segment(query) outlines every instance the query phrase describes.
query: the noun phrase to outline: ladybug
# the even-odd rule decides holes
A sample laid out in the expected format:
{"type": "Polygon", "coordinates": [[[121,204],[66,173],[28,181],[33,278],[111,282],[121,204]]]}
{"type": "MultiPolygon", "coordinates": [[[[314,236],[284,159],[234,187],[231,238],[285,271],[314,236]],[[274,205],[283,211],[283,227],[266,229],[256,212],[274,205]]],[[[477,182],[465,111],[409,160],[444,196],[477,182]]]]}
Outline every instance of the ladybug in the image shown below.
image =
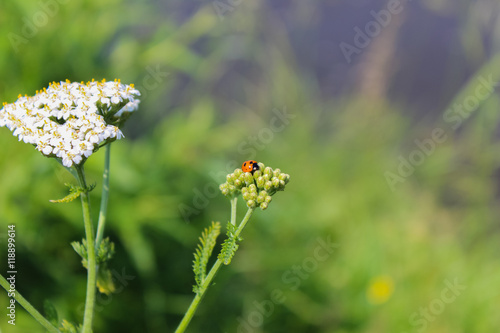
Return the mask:
{"type": "Polygon", "coordinates": [[[249,161],[245,161],[242,165],[242,171],[245,172],[249,172],[253,174],[255,171],[260,169],[260,168],[257,161],[253,160],[247,160],[249,161]]]}

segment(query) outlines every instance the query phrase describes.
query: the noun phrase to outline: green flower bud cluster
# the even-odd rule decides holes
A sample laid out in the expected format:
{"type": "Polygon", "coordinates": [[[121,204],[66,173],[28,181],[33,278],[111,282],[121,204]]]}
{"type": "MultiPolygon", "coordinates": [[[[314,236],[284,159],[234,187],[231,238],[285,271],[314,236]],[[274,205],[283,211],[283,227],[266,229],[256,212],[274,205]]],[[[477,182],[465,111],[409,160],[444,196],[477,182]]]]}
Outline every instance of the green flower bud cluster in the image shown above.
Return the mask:
{"type": "Polygon", "coordinates": [[[259,170],[254,171],[253,174],[250,172],[244,172],[239,168],[234,170],[234,172],[226,176],[226,182],[219,187],[222,193],[227,197],[231,199],[241,194],[246,203],[249,208],[254,208],[259,207],[263,210],[267,208],[272,199],[272,196],[278,191],[283,191],[290,178],[289,174],[282,173],[280,169],[272,169],[259,162],[259,170]]]}

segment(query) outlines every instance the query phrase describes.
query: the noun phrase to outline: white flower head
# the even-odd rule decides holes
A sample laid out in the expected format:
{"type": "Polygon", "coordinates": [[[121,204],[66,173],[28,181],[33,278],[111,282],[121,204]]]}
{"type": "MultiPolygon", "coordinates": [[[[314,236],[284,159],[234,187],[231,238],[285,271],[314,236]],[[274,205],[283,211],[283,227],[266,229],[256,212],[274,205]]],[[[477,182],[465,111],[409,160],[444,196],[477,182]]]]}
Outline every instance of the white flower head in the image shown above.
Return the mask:
{"type": "Polygon", "coordinates": [[[81,163],[105,144],[124,137],[119,128],[130,115],[134,111],[138,109],[140,92],[131,85],[126,85],[117,80],[108,82],[104,80],[99,82],[93,80],[86,83],[71,82],[67,80],[65,82],[51,83],[48,88],[36,92],[35,96],[19,96],[17,101],[10,104],[4,103],[0,113],[0,127],[7,127],[20,140],[32,144],[45,156],[60,158],[65,166],[70,167],[81,163]]]}

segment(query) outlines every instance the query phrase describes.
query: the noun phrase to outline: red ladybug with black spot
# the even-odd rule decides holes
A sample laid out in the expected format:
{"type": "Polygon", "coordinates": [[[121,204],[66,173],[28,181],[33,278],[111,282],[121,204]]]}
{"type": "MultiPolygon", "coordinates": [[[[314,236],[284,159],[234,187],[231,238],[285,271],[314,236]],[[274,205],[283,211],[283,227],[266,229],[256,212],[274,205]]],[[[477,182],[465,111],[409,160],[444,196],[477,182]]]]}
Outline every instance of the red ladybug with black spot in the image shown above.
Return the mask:
{"type": "Polygon", "coordinates": [[[249,172],[253,174],[256,171],[260,169],[260,168],[257,161],[253,160],[247,160],[249,161],[245,161],[242,165],[242,171],[245,172],[249,172]]]}

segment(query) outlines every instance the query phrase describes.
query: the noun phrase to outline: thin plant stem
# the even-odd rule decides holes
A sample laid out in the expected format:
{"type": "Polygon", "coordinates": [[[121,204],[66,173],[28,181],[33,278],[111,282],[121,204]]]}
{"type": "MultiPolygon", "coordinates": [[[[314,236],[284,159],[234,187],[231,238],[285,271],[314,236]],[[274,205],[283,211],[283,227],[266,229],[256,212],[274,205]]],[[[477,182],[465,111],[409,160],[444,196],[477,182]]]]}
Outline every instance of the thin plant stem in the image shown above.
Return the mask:
{"type": "Polygon", "coordinates": [[[224,262],[218,258],[217,260],[211,269],[200,289],[200,293],[197,293],[190,305],[181,322],[175,332],[176,333],[183,333],[186,329],[195,313],[199,304],[203,297],[209,285],[219,269],[224,262]]]}
{"type": "Polygon", "coordinates": [[[53,333],[60,333],[60,331],[54,326],[43,316],[15,289],[13,292],[10,288],[10,284],[0,273],[0,285],[9,293],[14,294],[13,297],[30,315],[50,332],[53,333]]]}
{"type": "Polygon", "coordinates": [[[93,320],[96,292],[96,285],[97,273],[96,258],[93,225],[90,214],[90,202],[89,195],[84,173],[83,166],[76,166],[80,186],[85,189],[81,194],[81,198],[83,211],[83,215],[87,242],[87,252],[88,256],[87,261],[87,270],[88,274],[87,281],[87,289],[82,333],[91,333],[93,320]]]}
{"type": "MultiPolygon", "coordinates": [[[[213,279],[222,265],[224,260],[217,259],[204,281],[200,289],[199,293],[197,293],[184,316],[175,333],[183,333],[186,329],[195,313],[200,302],[204,296],[208,288],[211,284],[213,279]]],[[[249,208],[246,214],[235,233],[235,237],[238,238],[244,228],[249,220],[254,210],[253,208],[249,208]]],[[[234,211],[237,209],[234,207],[234,211]]]]}
{"type": "Polygon", "coordinates": [[[109,181],[110,159],[110,152],[111,142],[105,147],[105,159],[103,175],[103,187],[102,191],[99,218],[97,227],[97,231],[95,247],[98,249],[103,238],[104,230],[106,222],[107,211],[109,192],[109,181]]]}
{"type": "Polygon", "coordinates": [[[238,228],[235,233],[235,237],[238,238],[241,233],[243,229],[246,225],[250,218],[254,210],[254,208],[249,208],[238,228]]]}
{"type": "Polygon", "coordinates": [[[230,200],[231,206],[231,223],[234,225],[236,225],[236,218],[237,198],[236,196],[230,200]]]}

